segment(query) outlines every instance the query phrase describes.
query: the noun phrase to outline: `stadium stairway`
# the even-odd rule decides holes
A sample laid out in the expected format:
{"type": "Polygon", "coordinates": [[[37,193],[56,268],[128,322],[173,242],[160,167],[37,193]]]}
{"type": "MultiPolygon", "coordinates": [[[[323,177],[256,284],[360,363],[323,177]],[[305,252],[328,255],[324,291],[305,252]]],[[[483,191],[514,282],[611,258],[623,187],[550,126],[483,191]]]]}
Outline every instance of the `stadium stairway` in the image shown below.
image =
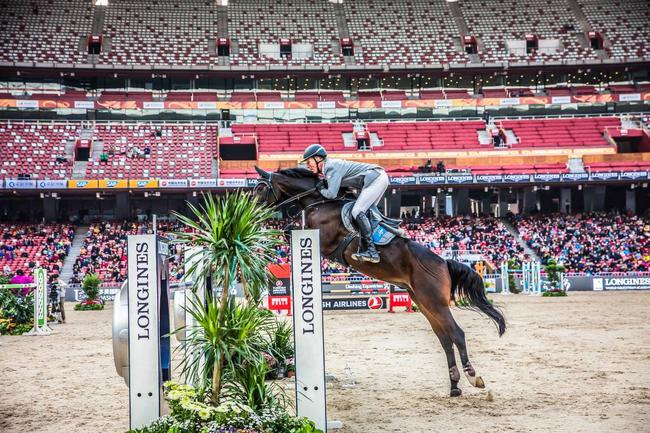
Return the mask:
{"type": "Polygon", "coordinates": [[[62,281],[68,283],[73,274],[72,270],[75,262],[79,255],[82,246],[90,226],[78,226],[75,232],[75,235],[68,254],[65,259],[61,270],[60,277],[62,281]]]}
{"type": "Polygon", "coordinates": [[[519,233],[517,229],[506,219],[500,219],[506,229],[510,232],[520,246],[524,249],[524,253],[537,261],[541,261],[541,259],[536,252],[527,245],[525,241],[521,238],[519,233]]]}

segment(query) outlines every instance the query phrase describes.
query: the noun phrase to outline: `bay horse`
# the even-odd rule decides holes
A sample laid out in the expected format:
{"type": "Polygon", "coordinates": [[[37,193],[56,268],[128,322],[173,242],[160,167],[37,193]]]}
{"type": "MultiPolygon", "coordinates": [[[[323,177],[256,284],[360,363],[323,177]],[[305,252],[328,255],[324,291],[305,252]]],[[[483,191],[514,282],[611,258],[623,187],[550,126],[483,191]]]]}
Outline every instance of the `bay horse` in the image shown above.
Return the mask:
{"type": "MultiPolygon", "coordinates": [[[[357,250],[358,236],[344,250],[343,257],[351,267],[368,276],[394,285],[407,290],[412,298],[429,322],[446,355],[451,386],[450,397],[460,396],[462,392],[458,385],[460,373],[456,363],[454,344],[459,352],[463,370],[469,382],[477,388],[485,388],[485,382],[476,372],[469,360],[464,333],[451,314],[450,301],[460,302],[468,308],[481,312],[495,322],[500,337],[506,330],[505,317],[486,298],[482,277],[468,266],[453,260],[445,260],[418,243],[398,236],[385,246],[377,246],[381,259],[379,263],[358,262],[353,259],[351,254],[357,250]]],[[[348,233],[341,220],[341,210],[346,201],[341,199],[330,200],[324,199],[315,187],[319,179],[317,175],[304,168],[292,168],[270,173],[255,167],[261,177],[255,189],[255,195],[261,200],[276,206],[295,201],[304,213],[305,228],[320,230],[321,254],[330,258],[348,233]]]]}

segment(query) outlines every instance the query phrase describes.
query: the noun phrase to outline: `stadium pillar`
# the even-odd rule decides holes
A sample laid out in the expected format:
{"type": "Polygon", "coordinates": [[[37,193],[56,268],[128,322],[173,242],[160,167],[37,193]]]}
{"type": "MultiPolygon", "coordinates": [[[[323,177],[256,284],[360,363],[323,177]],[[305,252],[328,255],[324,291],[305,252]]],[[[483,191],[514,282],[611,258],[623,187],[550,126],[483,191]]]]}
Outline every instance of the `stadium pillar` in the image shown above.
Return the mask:
{"type": "Polygon", "coordinates": [[[632,211],[630,212],[636,213],[636,191],[634,190],[626,190],[625,210],[628,211],[632,211]]]}
{"type": "Polygon", "coordinates": [[[394,218],[400,218],[400,211],[402,195],[401,191],[394,189],[389,189],[390,191],[387,202],[388,202],[388,210],[386,211],[389,217],[394,218]]]}
{"type": "Polygon", "coordinates": [[[125,192],[116,194],[115,217],[117,219],[130,218],[129,205],[129,194],[125,192]]]}
{"type": "Polygon", "coordinates": [[[606,189],[605,186],[587,186],[583,189],[584,201],[584,212],[595,212],[604,210],[605,200],[605,193],[606,189]]]}
{"type": "Polygon", "coordinates": [[[60,201],[55,198],[49,197],[45,197],[43,200],[43,215],[46,221],[55,221],[58,219],[59,211],[59,205],[60,201]]]}
{"type": "Polygon", "coordinates": [[[536,191],[533,191],[532,187],[524,188],[523,195],[523,207],[522,212],[526,213],[530,213],[536,210],[537,204],[537,195],[536,191]]]}
{"type": "Polygon", "coordinates": [[[454,215],[469,215],[470,211],[469,190],[465,189],[454,189],[453,193],[453,197],[455,210],[454,215]]]}
{"type": "Polygon", "coordinates": [[[498,194],[499,217],[504,217],[507,215],[508,209],[508,200],[507,191],[503,190],[500,190],[498,194]]]}
{"type": "Polygon", "coordinates": [[[571,213],[571,189],[569,188],[562,188],[560,191],[560,213],[571,213]]]}

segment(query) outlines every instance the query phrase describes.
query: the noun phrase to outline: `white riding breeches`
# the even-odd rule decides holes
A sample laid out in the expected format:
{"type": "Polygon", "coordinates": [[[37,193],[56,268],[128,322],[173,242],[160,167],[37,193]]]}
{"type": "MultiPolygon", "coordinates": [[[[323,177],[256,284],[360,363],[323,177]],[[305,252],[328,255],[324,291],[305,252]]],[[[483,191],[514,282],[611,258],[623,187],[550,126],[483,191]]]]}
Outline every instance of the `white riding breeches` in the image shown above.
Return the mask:
{"type": "Polygon", "coordinates": [[[385,171],[381,170],[379,176],[373,181],[362,189],[351,211],[352,218],[356,220],[356,218],[361,212],[365,212],[373,205],[378,204],[381,200],[390,183],[389,178],[385,171]]]}

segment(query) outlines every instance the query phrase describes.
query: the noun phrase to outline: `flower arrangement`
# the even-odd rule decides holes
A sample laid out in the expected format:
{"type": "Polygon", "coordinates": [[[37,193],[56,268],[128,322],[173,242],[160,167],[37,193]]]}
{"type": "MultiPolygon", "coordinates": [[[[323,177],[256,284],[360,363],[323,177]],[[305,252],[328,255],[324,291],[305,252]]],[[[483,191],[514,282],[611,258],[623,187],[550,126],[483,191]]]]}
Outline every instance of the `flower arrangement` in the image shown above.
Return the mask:
{"type": "Polygon", "coordinates": [[[30,330],[33,325],[33,290],[9,289],[4,289],[0,291],[0,335],[21,335],[30,330]]]}
{"type": "Polygon", "coordinates": [[[128,433],[273,433],[323,433],[315,428],[313,422],[306,419],[292,416],[283,407],[275,405],[256,411],[251,407],[233,400],[224,401],[217,406],[210,405],[208,395],[191,386],[174,382],[165,382],[164,387],[164,396],[169,405],[170,414],[158,419],[148,426],[143,428],[129,431],[128,433]]]}

